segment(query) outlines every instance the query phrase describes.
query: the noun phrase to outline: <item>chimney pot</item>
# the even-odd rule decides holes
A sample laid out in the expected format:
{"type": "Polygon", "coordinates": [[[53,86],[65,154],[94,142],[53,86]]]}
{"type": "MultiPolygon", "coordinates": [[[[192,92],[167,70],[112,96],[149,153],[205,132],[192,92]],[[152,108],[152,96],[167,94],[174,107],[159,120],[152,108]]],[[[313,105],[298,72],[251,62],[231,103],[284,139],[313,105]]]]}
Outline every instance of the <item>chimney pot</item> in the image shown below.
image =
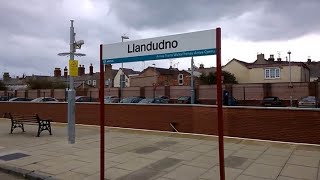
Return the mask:
{"type": "Polygon", "coordinates": [[[61,77],[61,69],[59,68],[55,68],[54,73],[54,77],[61,77]]]}
{"type": "Polygon", "coordinates": [[[89,69],[89,74],[92,75],[93,75],[93,66],[91,62],[89,69]]]}

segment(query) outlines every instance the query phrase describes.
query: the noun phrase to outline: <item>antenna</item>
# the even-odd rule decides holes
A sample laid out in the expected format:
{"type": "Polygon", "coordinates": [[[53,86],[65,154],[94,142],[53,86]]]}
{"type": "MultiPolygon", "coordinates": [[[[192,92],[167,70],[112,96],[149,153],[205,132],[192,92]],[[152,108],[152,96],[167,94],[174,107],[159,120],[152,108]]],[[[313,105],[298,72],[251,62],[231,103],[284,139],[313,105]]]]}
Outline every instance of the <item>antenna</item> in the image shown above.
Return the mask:
{"type": "Polygon", "coordinates": [[[173,59],[170,59],[170,65],[172,68],[173,64],[173,59]]]}
{"type": "Polygon", "coordinates": [[[281,51],[277,51],[278,57],[279,58],[281,58],[281,51]]]}

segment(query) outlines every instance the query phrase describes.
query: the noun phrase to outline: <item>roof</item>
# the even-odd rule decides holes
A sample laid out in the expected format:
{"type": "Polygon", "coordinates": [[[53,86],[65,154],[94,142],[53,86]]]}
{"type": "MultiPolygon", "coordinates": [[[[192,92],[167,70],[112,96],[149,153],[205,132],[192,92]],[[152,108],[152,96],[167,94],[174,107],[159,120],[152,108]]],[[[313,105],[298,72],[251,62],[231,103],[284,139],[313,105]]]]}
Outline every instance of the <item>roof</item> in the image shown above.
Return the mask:
{"type": "MultiPolygon", "coordinates": [[[[176,68],[171,68],[167,69],[165,68],[161,68],[155,67],[157,74],[158,73],[161,75],[173,75],[180,74],[180,71],[176,68]]],[[[142,74],[146,71],[150,69],[153,70],[154,68],[154,67],[150,67],[150,66],[148,67],[141,72],[140,74],[142,74]]]]}
{"type": "Polygon", "coordinates": [[[306,63],[306,64],[310,70],[310,77],[320,77],[320,62],[310,62],[306,63]]]}
{"type": "MultiPolygon", "coordinates": [[[[287,61],[276,61],[265,60],[262,64],[261,61],[259,63],[255,63],[257,62],[257,60],[252,63],[248,63],[234,58],[232,60],[228,62],[225,66],[226,66],[233,61],[235,61],[248,68],[256,68],[271,67],[288,66],[289,66],[289,62],[287,61]]],[[[309,69],[309,68],[305,63],[301,62],[291,62],[291,65],[297,66],[301,66],[307,69],[309,69]]]]}
{"type": "Polygon", "coordinates": [[[202,74],[209,74],[211,71],[211,73],[215,73],[216,71],[216,67],[212,67],[208,68],[199,68],[195,69],[195,71],[200,72],[202,74]]]}
{"type": "Polygon", "coordinates": [[[134,69],[123,68],[123,73],[127,76],[134,74],[138,74],[141,72],[137,71],[132,70],[134,69]]]}

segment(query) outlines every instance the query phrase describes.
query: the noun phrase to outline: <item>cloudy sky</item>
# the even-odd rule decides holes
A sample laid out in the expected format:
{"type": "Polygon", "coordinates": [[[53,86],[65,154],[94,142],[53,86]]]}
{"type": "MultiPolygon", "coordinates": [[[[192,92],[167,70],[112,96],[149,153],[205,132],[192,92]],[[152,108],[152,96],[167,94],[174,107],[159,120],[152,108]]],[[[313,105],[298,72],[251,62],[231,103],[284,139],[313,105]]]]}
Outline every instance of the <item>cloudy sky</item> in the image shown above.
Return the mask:
{"type": "MultiPolygon", "coordinates": [[[[263,53],[268,57],[271,53],[278,57],[278,52],[284,60],[288,50],[292,52],[291,56],[292,61],[306,61],[309,55],[313,60],[320,61],[319,51],[320,45],[320,0],[314,0],[196,0],[79,0],[56,0],[52,1],[36,0],[10,0],[0,2],[0,72],[8,72],[12,75],[20,76],[24,73],[28,75],[35,74],[52,75],[55,67],[62,68],[67,65],[68,57],[58,57],[56,53],[69,51],[69,35],[70,19],[75,19],[76,40],[84,39],[85,44],[79,52],[88,54],[87,56],[78,58],[80,63],[88,67],[92,63],[96,72],[99,68],[99,44],[117,43],[121,41],[121,35],[126,34],[132,40],[210,29],[222,27],[222,63],[226,64],[230,59],[235,58],[249,62],[255,61],[257,53],[263,53]]],[[[125,64],[125,67],[141,70],[155,63],[157,67],[169,67],[171,62],[181,69],[190,67],[190,58],[132,63],[125,64]]],[[[215,56],[195,57],[195,65],[202,63],[207,67],[215,65],[215,56]]],[[[115,64],[113,68],[119,68],[120,64],[115,64]]]]}

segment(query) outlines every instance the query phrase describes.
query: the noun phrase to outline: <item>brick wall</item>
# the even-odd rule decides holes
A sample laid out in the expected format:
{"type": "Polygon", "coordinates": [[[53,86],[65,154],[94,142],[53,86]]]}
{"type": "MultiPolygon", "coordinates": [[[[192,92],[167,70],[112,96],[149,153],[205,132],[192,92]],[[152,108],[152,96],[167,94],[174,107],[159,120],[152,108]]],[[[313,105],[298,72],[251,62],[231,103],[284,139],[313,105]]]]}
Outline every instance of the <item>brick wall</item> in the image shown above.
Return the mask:
{"type": "Polygon", "coordinates": [[[66,94],[66,93],[65,89],[55,89],[54,92],[54,98],[61,100],[65,100],[66,96],[65,98],[66,94]]]}
{"type": "Polygon", "coordinates": [[[52,96],[51,91],[51,89],[41,89],[40,92],[40,97],[51,97],[52,96]]]}
{"type": "Polygon", "coordinates": [[[123,95],[122,97],[124,98],[134,96],[140,96],[140,87],[127,87],[123,88],[123,95]]]}
{"type": "Polygon", "coordinates": [[[33,99],[38,97],[38,90],[28,90],[28,98],[32,98],[33,99]]]}
{"type": "Polygon", "coordinates": [[[23,90],[17,90],[17,97],[25,97],[25,91],[23,90]]]}
{"type": "Polygon", "coordinates": [[[191,94],[191,87],[189,86],[170,86],[170,98],[173,99],[177,99],[181,96],[190,96],[191,94]]]}
{"type": "MultiPolygon", "coordinates": [[[[284,141],[306,143],[320,144],[320,110],[296,109],[292,110],[284,108],[276,108],[272,109],[260,108],[246,108],[242,107],[232,108],[224,108],[224,129],[225,135],[229,136],[258,139],[284,141]]],[[[170,105],[143,105],[109,104],[105,106],[105,121],[108,126],[146,129],[166,131],[173,131],[168,123],[175,123],[178,131],[183,132],[205,134],[217,134],[217,110],[215,106],[208,106],[204,105],[200,106],[170,105]]],[[[57,122],[67,122],[67,103],[26,103],[0,102],[0,114],[7,112],[26,114],[37,113],[44,118],[51,118],[57,122]]],[[[83,124],[99,125],[99,104],[95,103],[76,103],[76,123],[83,124]]]]}
{"type": "Polygon", "coordinates": [[[300,97],[308,96],[309,92],[308,83],[295,83],[293,84],[293,88],[290,88],[288,83],[274,83],[276,84],[271,84],[272,94],[274,96],[281,97],[281,99],[286,100],[290,100],[290,95],[292,94],[293,99],[296,100],[302,98],[300,97]]]}

